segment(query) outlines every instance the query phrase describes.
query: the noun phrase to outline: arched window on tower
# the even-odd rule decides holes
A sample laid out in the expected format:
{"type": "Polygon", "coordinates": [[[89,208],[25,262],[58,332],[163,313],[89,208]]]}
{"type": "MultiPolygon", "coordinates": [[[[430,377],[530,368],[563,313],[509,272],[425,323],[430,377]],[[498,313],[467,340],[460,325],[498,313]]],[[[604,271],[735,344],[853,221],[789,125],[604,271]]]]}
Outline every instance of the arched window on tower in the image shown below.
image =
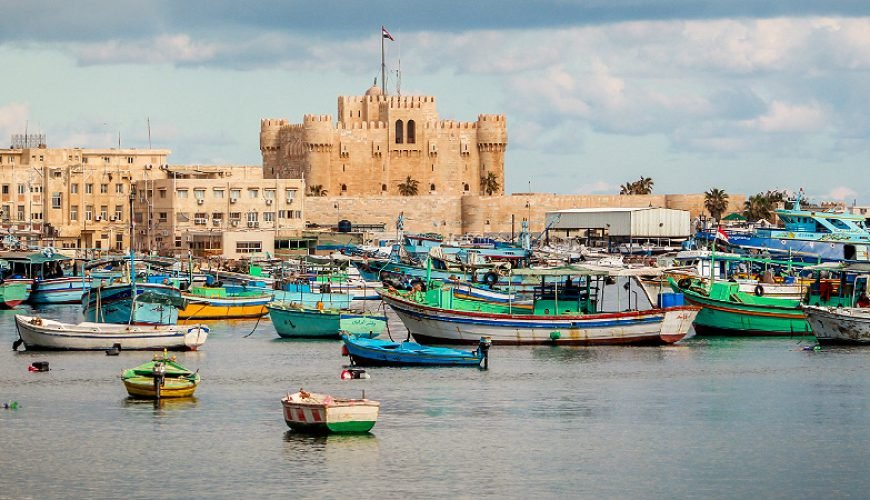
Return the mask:
{"type": "Polygon", "coordinates": [[[381,188],[382,192],[386,192],[387,190],[387,186],[386,184],[382,184],[381,188]]]}
{"type": "Polygon", "coordinates": [[[468,192],[469,190],[470,192],[470,187],[468,183],[465,183],[464,186],[464,191],[468,192]]]}
{"type": "Polygon", "coordinates": [[[436,186],[433,182],[431,185],[430,183],[430,191],[432,192],[436,191],[436,186]]]}
{"type": "Polygon", "coordinates": [[[341,187],[341,191],[343,192],[347,192],[347,186],[346,184],[342,184],[341,187]]]}
{"type": "Polygon", "coordinates": [[[397,120],[395,124],[395,140],[396,144],[403,144],[403,134],[404,124],[402,120],[397,120]]]}
{"type": "Polygon", "coordinates": [[[407,144],[415,144],[415,120],[409,120],[407,126],[407,144]]]}

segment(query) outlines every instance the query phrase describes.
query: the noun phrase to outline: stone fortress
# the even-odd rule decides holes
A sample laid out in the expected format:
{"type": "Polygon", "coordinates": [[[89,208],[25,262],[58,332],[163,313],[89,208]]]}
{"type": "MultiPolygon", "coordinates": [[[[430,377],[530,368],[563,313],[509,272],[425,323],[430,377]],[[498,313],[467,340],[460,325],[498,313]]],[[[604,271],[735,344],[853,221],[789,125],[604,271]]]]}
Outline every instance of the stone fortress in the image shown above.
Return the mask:
{"type": "Polygon", "coordinates": [[[435,98],[427,96],[384,96],[380,88],[373,86],[362,96],[343,96],[338,98],[338,120],[334,123],[329,115],[305,115],[302,124],[290,124],[285,120],[262,120],[260,138],[264,177],[303,178],[309,186],[320,186],[330,196],[390,196],[399,194],[399,185],[409,177],[418,182],[418,194],[454,196],[469,194],[485,194],[480,181],[492,173],[500,186],[494,194],[503,194],[504,156],[507,143],[507,129],[504,115],[479,115],[477,122],[459,122],[439,119],[435,98]]]}
{"type": "MultiPolygon", "coordinates": [[[[335,227],[339,220],[349,220],[354,224],[384,224],[388,234],[394,230],[396,217],[404,212],[406,230],[414,232],[436,232],[445,236],[467,234],[510,234],[519,230],[522,219],[529,219],[532,232],[542,232],[546,212],[574,208],[611,207],[659,207],[688,210],[693,218],[705,214],[703,194],[649,195],[562,195],[547,193],[526,193],[504,194],[507,124],[504,115],[481,114],[476,122],[459,122],[439,119],[434,96],[389,96],[373,85],[363,96],[342,96],[338,98],[338,117],[335,123],[329,115],[305,115],[302,124],[290,124],[284,119],[265,119],[261,121],[260,143],[265,177],[304,179],[308,187],[318,186],[322,195],[306,197],[306,221],[315,225],[335,227]],[[398,188],[409,176],[419,183],[417,196],[401,196],[398,188]],[[485,191],[482,180],[492,173],[500,187],[489,196],[485,191]]],[[[741,210],[746,196],[731,194],[727,212],[741,210]]]]}

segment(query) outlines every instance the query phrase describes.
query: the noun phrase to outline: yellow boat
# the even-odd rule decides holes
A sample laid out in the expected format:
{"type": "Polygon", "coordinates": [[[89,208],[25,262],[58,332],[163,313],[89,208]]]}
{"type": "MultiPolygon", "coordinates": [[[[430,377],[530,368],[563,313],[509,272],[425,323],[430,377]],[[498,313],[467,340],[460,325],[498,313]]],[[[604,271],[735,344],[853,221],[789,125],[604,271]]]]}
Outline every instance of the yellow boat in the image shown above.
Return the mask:
{"type": "Polygon", "coordinates": [[[200,381],[200,375],[196,372],[192,372],[177,363],[175,356],[169,357],[165,353],[155,355],[151,361],[124,371],[122,375],[122,380],[129,395],[138,398],[152,399],[189,397],[193,395],[200,381]]]}
{"type": "Polygon", "coordinates": [[[268,313],[265,305],[272,300],[272,295],[261,291],[243,290],[231,290],[221,287],[192,287],[189,291],[182,294],[188,302],[185,308],[179,311],[179,320],[210,320],[256,318],[262,317],[268,313]]]}

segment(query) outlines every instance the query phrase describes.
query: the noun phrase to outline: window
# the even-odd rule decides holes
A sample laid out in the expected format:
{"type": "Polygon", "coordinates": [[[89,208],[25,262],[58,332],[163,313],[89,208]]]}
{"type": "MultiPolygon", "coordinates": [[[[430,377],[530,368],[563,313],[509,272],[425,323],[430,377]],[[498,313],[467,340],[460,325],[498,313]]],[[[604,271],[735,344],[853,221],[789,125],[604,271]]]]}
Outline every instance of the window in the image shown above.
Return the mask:
{"type": "Polygon", "coordinates": [[[115,193],[118,194],[124,194],[124,185],[119,183],[117,184],[115,184],[115,193]]]}
{"type": "Polygon", "coordinates": [[[259,190],[255,188],[249,188],[248,190],[249,198],[254,199],[258,198],[259,194],[259,190]]]}
{"type": "Polygon", "coordinates": [[[285,189],[285,196],[288,203],[290,203],[295,199],[296,195],[296,190],[294,189],[285,189]]]}
{"type": "Polygon", "coordinates": [[[208,215],[209,214],[200,212],[194,214],[194,223],[197,225],[206,225],[207,223],[208,215]]]}
{"type": "Polygon", "coordinates": [[[431,184],[430,185],[430,191],[432,192],[436,191],[436,187],[434,183],[433,183],[431,184]]]}
{"type": "Polygon", "coordinates": [[[466,192],[470,190],[470,188],[469,184],[465,183],[464,186],[464,191],[466,191],[466,192]]]}
{"type": "Polygon", "coordinates": [[[387,186],[386,184],[382,184],[381,189],[382,192],[386,192],[387,190],[387,186]]]}
{"type": "Polygon", "coordinates": [[[16,220],[23,221],[25,220],[25,209],[24,205],[18,205],[17,208],[17,216],[16,220]]]}
{"type": "Polygon", "coordinates": [[[123,251],[124,247],[123,246],[123,240],[124,236],[123,233],[118,233],[115,235],[116,239],[116,244],[115,246],[117,251],[123,251]]]}
{"type": "Polygon", "coordinates": [[[180,236],[176,236],[175,239],[175,246],[176,248],[180,248],[182,243],[182,239],[180,236]]]}
{"type": "Polygon", "coordinates": [[[82,157],[82,162],[83,164],[87,164],[88,162],[88,157],[82,157]]]}
{"type": "Polygon", "coordinates": [[[165,189],[159,189],[158,194],[159,192],[159,196],[161,199],[165,199],[167,194],[167,190],[165,189]]]}
{"type": "Polygon", "coordinates": [[[223,189],[218,189],[216,187],[213,191],[214,198],[219,199],[223,199],[225,196],[225,190],[223,189]]]}
{"type": "Polygon", "coordinates": [[[116,220],[120,221],[123,220],[123,205],[115,205],[115,211],[114,215],[116,219],[116,220]]]}
{"type": "Polygon", "coordinates": [[[347,186],[346,184],[342,184],[341,187],[341,191],[343,192],[347,192],[347,186]]]}
{"type": "Polygon", "coordinates": [[[403,131],[404,125],[402,120],[397,120],[395,124],[395,140],[396,144],[403,144],[403,131]]]}
{"type": "Polygon", "coordinates": [[[70,185],[70,193],[73,194],[78,194],[79,190],[79,186],[78,183],[74,183],[70,185]]]}
{"type": "Polygon", "coordinates": [[[233,221],[239,221],[241,218],[241,213],[239,212],[231,212],[229,215],[230,220],[233,221]]]}
{"type": "Polygon", "coordinates": [[[194,198],[198,200],[204,200],[205,198],[205,189],[199,188],[195,189],[194,190],[194,198]]]}
{"type": "Polygon", "coordinates": [[[409,120],[407,126],[407,144],[415,144],[415,120],[409,120]]]}
{"type": "Polygon", "coordinates": [[[248,212],[247,215],[247,222],[258,222],[258,213],[256,212],[248,212]]]}
{"type": "Polygon", "coordinates": [[[182,199],[187,199],[188,197],[188,190],[186,189],[177,189],[176,192],[177,198],[182,199]]]}
{"type": "Polygon", "coordinates": [[[232,199],[236,199],[240,198],[241,192],[241,190],[239,189],[231,189],[230,192],[230,198],[232,199]]]}
{"type": "Polygon", "coordinates": [[[9,221],[11,216],[11,207],[8,205],[4,205],[2,211],[2,216],[4,221],[9,221]]]}
{"type": "Polygon", "coordinates": [[[54,209],[60,209],[61,207],[61,193],[59,192],[53,192],[52,195],[52,199],[51,201],[53,210],[54,209]]]}
{"type": "Polygon", "coordinates": [[[42,213],[40,212],[35,212],[31,214],[31,219],[36,220],[42,220],[43,218],[42,213]]]}
{"type": "Polygon", "coordinates": [[[8,184],[3,184],[1,190],[2,188],[2,194],[4,195],[6,195],[10,194],[10,185],[8,184]]]}
{"type": "Polygon", "coordinates": [[[86,205],[85,210],[85,220],[88,221],[92,221],[93,219],[93,205],[86,205]]]}
{"type": "Polygon", "coordinates": [[[274,222],[275,218],[275,212],[263,212],[263,221],[266,222],[274,222]]]}
{"type": "Polygon", "coordinates": [[[93,194],[93,184],[91,183],[87,183],[85,186],[85,194],[93,194]]]}
{"type": "Polygon", "coordinates": [[[17,187],[17,193],[20,195],[26,194],[27,190],[27,188],[26,184],[18,184],[17,187]]]}
{"type": "Polygon", "coordinates": [[[100,193],[102,194],[106,194],[109,192],[108,185],[109,184],[101,183],[100,186],[100,193]]]}
{"type": "Polygon", "coordinates": [[[70,221],[77,221],[78,219],[78,205],[71,205],[70,210],[69,217],[70,221]]]}
{"type": "Polygon", "coordinates": [[[134,162],[134,158],[132,157],[127,157],[127,163],[129,164],[133,164],[134,162]]]}
{"type": "Polygon", "coordinates": [[[221,220],[222,222],[223,217],[223,213],[219,212],[215,212],[213,213],[212,214],[212,220],[214,221],[218,221],[218,225],[217,223],[218,226],[221,220]]]}
{"type": "Polygon", "coordinates": [[[167,212],[159,212],[158,215],[158,222],[167,222],[168,220],[168,216],[167,212]]]}
{"type": "Polygon", "coordinates": [[[264,193],[264,199],[269,200],[274,200],[275,198],[276,191],[273,189],[265,189],[263,195],[264,193]]]}
{"type": "Polygon", "coordinates": [[[262,243],[258,241],[238,241],[236,244],[236,249],[237,253],[257,253],[262,251],[262,243]]]}
{"type": "Polygon", "coordinates": [[[103,204],[100,208],[100,215],[104,221],[108,219],[108,206],[103,204]]]}

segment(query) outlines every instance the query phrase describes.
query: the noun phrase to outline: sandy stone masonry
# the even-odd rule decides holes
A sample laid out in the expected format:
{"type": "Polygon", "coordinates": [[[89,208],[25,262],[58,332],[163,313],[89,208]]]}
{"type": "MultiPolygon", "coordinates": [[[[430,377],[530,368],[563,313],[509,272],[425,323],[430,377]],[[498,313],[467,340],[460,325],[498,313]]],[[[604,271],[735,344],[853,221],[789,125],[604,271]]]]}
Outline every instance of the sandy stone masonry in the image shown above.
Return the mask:
{"type": "Polygon", "coordinates": [[[439,119],[435,98],[430,96],[383,96],[379,88],[373,86],[362,96],[342,96],[338,98],[338,117],[335,123],[330,115],[304,115],[302,124],[290,124],[287,120],[265,119],[261,121],[260,144],[265,178],[304,178],[308,186],[321,186],[329,195],[358,196],[399,195],[399,184],[410,177],[418,182],[418,193],[442,196],[453,196],[467,194],[482,195],[481,179],[493,172],[499,184],[498,195],[503,194],[504,178],[504,156],[507,145],[507,127],[504,115],[479,115],[476,122],[461,122],[439,119]]]}

